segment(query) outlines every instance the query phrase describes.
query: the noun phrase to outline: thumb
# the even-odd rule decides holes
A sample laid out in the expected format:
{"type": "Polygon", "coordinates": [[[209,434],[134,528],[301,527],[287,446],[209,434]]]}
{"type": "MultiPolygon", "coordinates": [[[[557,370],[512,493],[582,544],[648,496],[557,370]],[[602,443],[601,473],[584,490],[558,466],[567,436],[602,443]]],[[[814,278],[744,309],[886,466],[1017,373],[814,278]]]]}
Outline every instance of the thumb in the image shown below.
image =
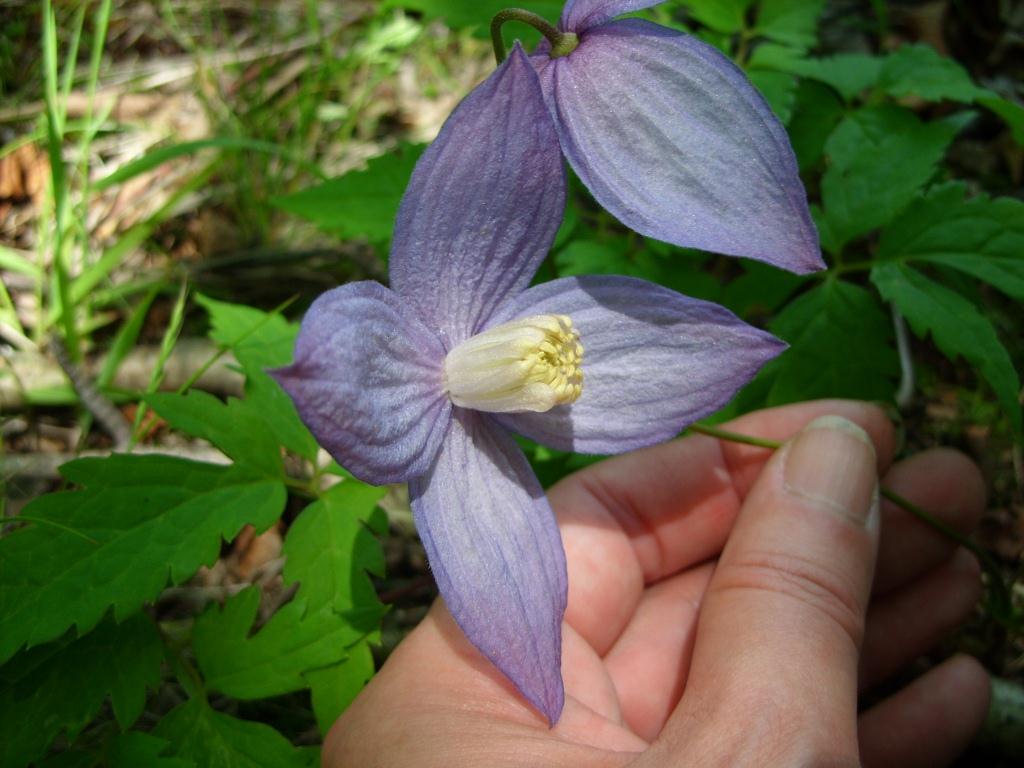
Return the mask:
{"type": "MultiPolygon", "coordinates": [[[[707,592],[701,612],[691,675],[676,718],[682,730],[712,718],[741,755],[762,755],[767,762],[749,764],[857,764],[857,667],[877,548],[879,512],[876,455],[869,436],[850,421],[827,415],[814,421],[772,457],[747,496],[707,592]]],[[[722,747],[722,731],[714,740],[722,747]]]]}

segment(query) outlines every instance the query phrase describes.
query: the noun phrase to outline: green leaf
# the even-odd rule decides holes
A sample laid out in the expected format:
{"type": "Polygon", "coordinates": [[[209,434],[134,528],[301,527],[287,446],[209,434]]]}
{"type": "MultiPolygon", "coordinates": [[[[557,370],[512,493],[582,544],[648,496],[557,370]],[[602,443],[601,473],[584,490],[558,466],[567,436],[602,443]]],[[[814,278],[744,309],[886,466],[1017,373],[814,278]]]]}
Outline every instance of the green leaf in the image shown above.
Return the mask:
{"type": "Polygon", "coordinates": [[[806,281],[806,277],[794,274],[763,263],[744,260],[742,264],[744,272],[724,286],[719,302],[741,317],[749,317],[753,315],[771,315],[806,281]]]}
{"type": "Polygon", "coordinates": [[[920,338],[930,334],[938,347],[951,361],[963,356],[991,386],[1010,420],[1014,434],[1020,437],[1022,433],[1021,406],[1018,400],[1020,381],[1008,352],[1000,341],[992,324],[972,303],[954,291],[934,281],[907,265],[892,261],[877,263],[871,270],[871,279],[885,299],[894,303],[920,338]]]}
{"type": "Polygon", "coordinates": [[[929,101],[953,100],[969,103],[982,96],[990,95],[989,91],[975,86],[967,72],[955,61],[941,55],[928,44],[918,43],[901,47],[884,59],[878,78],[877,87],[895,99],[913,95],[929,101]]]}
{"type": "Polygon", "coordinates": [[[243,367],[258,369],[284,366],[291,362],[298,326],[289,322],[278,313],[269,313],[249,306],[219,301],[197,293],[196,301],[208,312],[211,324],[209,336],[216,344],[232,351],[243,367]]]}
{"type": "Polygon", "coordinates": [[[822,194],[825,216],[838,248],[851,239],[887,223],[912,200],[916,193],[932,176],[948,145],[962,125],[959,121],[942,121],[923,123],[910,111],[893,105],[863,108],[845,117],[827,141],[825,149],[829,165],[822,179],[822,194]]]}
{"type": "Polygon", "coordinates": [[[717,32],[731,34],[741,31],[745,25],[745,11],[752,4],[754,0],[684,0],[684,4],[694,19],[717,32]]]}
{"type": "Polygon", "coordinates": [[[791,117],[795,101],[797,82],[796,77],[790,74],[781,72],[757,69],[751,69],[747,73],[749,79],[763,96],[781,122],[788,123],[791,117]]]}
{"type": "Polygon", "coordinates": [[[641,278],[661,284],[692,297],[716,301],[720,291],[718,281],[711,275],[700,269],[698,263],[687,263],[680,249],[672,249],[674,257],[666,257],[653,252],[653,248],[660,247],[655,241],[647,241],[647,247],[640,249],[630,247],[627,241],[615,239],[603,242],[584,240],[574,240],[555,255],[555,263],[560,276],[599,274],[622,275],[641,278]]]}
{"type": "Polygon", "coordinates": [[[763,404],[774,405],[822,397],[846,397],[873,400],[887,400],[892,398],[899,369],[898,359],[892,344],[892,326],[888,316],[871,292],[845,281],[826,279],[823,283],[800,296],[785,307],[770,325],[772,332],[790,344],[790,348],[765,368],[763,378],[770,383],[763,404]]]}
{"type": "Polygon", "coordinates": [[[976,103],[992,111],[1004,120],[1010,128],[1014,140],[1020,145],[1024,146],[1024,106],[1001,97],[995,94],[981,96],[977,99],[976,103]]]}
{"type": "Polygon", "coordinates": [[[795,49],[777,45],[765,44],[758,47],[751,58],[750,65],[754,67],[775,69],[819,81],[833,87],[846,101],[850,101],[875,84],[882,68],[882,59],[868,54],[849,53],[820,58],[802,58],[795,49]]]}
{"type": "Polygon", "coordinates": [[[755,29],[755,33],[764,37],[802,49],[806,49],[815,45],[816,39],[817,22],[825,4],[824,0],[764,0],[760,6],[755,29]]]}
{"type": "MultiPolygon", "coordinates": [[[[382,8],[404,8],[422,13],[425,21],[438,19],[443,20],[448,27],[455,29],[470,28],[482,37],[489,37],[489,27],[492,19],[499,11],[511,7],[522,8],[536,13],[553,24],[559,19],[563,4],[563,0],[517,0],[513,2],[506,0],[384,0],[382,8]]],[[[526,36],[529,41],[535,41],[539,37],[529,26],[506,24],[506,39],[522,38],[526,36]]]]}
{"type": "Polygon", "coordinates": [[[831,88],[813,80],[805,79],[800,81],[795,93],[793,111],[787,127],[791,142],[798,161],[800,170],[805,171],[816,166],[821,161],[827,139],[844,116],[844,106],[831,88]]]}
{"type": "Polygon", "coordinates": [[[301,584],[293,600],[276,613],[261,630],[250,636],[259,600],[258,590],[249,589],[230,599],[222,610],[212,609],[199,618],[193,631],[193,646],[207,686],[241,699],[272,696],[314,685],[314,708],[320,700],[331,713],[316,712],[320,722],[337,718],[338,695],[319,687],[336,684],[339,672],[356,675],[362,645],[377,634],[384,609],[367,574],[383,575],[384,561],[380,544],[373,533],[386,531],[386,519],[375,506],[385,491],[351,480],[336,485],[301,513],[290,528],[284,548],[286,559],[284,582],[301,584]],[[356,667],[309,678],[309,672],[339,665],[356,657],[356,667]]]}
{"type": "Polygon", "coordinates": [[[241,465],[252,469],[270,478],[283,476],[282,456],[277,440],[268,428],[265,416],[251,401],[230,398],[225,402],[206,392],[193,390],[183,395],[172,393],[152,393],[144,397],[145,402],[172,427],[187,434],[207,440],[241,465]]]}
{"type": "Polygon", "coordinates": [[[55,643],[18,654],[0,669],[0,764],[7,766],[24,765],[41,755],[59,733],[66,732],[69,740],[73,740],[85,725],[96,716],[104,700],[109,695],[115,717],[122,728],[130,726],[143,711],[147,688],[156,688],[161,681],[162,641],[151,619],[136,613],[120,625],[108,617],[88,634],[71,642],[55,643]]]}
{"type": "Polygon", "coordinates": [[[211,322],[210,337],[220,346],[231,350],[241,364],[246,375],[246,402],[251,411],[260,415],[275,440],[289,450],[312,461],[318,454],[318,444],[299,417],[293,401],[267,373],[266,369],[284,366],[291,362],[299,325],[288,323],[279,313],[267,313],[247,306],[218,301],[201,295],[196,300],[208,311],[211,322]]]}
{"type": "Polygon", "coordinates": [[[211,564],[218,556],[222,539],[232,539],[246,523],[263,530],[281,515],[286,496],[282,483],[255,478],[240,468],[216,466],[163,456],[116,455],[102,459],[82,459],[65,464],[60,471],[69,482],[85,486],[82,490],[53,493],[35,499],[24,510],[27,515],[50,519],[79,532],[79,536],[50,526],[28,525],[0,539],[0,662],[5,660],[24,644],[34,645],[60,637],[73,623],[82,632],[88,631],[112,604],[119,619],[137,611],[143,602],[154,599],[169,582],[182,583],[203,564],[211,564]]]}
{"type": "Polygon", "coordinates": [[[280,209],[307,219],[329,233],[346,238],[364,238],[373,243],[389,241],[401,198],[408,183],[414,166],[425,147],[419,145],[407,144],[369,161],[365,170],[355,171],[287,196],[272,198],[271,203],[280,209]]]}
{"type": "Polygon", "coordinates": [[[966,200],[967,187],[961,183],[949,183],[935,188],[916,200],[903,214],[883,230],[877,253],[879,259],[923,262],[951,267],[984,281],[1018,301],[1024,301],[1024,202],[1011,198],[992,199],[982,196],[966,200]]]}
{"type": "Polygon", "coordinates": [[[328,667],[308,671],[305,675],[311,690],[313,708],[321,733],[326,734],[335,722],[367,684],[375,672],[374,659],[369,642],[362,642],[349,647],[345,660],[328,667]]]}
{"type": "Polygon", "coordinates": [[[171,745],[168,741],[140,731],[129,731],[114,738],[108,746],[107,759],[110,768],[167,768],[196,768],[196,762],[182,758],[159,756],[171,745]]]}
{"type": "Polygon", "coordinates": [[[384,612],[382,607],[339,613],[328,607],[310,608],[306,601],[297,597],[283,607],[254,635],[250,636],[259,605],[260,591],[258,587],[249,587],[228,600],[223,609],[211,608],[197,620],[193,634],[193,644],[207,687],[240,699],[264,698],[306,688],[305,672],[333,664],[347,657],[347,649],[378,629],[384,612]]]}
{"type": "Polygon", "coordinates": [[[307,768],[310,764],[308,751],[295,748],[282,734],[267,725],[235,718],[216,711],[200,699],[193,699],[177,707],[161,720],[153,732],[153,736],[171,742],[166,752],[171,756],[190,760],[205,768],[307,768]]]}

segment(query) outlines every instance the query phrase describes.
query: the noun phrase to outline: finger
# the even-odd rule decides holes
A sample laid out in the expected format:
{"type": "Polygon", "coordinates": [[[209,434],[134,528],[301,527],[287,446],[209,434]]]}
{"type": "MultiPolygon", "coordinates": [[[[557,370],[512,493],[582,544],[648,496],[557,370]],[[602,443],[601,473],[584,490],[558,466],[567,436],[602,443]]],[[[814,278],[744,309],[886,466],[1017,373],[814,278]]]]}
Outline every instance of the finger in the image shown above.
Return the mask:
{"type": "Polygon", "coordinates": [[[989,705],[990,687],[988,675],[978,662],[967,656],[958,656],[946,661],[892,696],[861,715],[859,729],[862,761],[865,768],[896,766],[903,768],[935,768],[948,765],[965,749],[982,725],[989,705]]]}
{"type": "MultiPolygon", "coordinates": [[[[567,693],[563,715],[554,729],[517,691],[512,683],[467,640],[442,602],[437,600],[426,617],[399,646],[332,728],[325,743],[324,765],[358,768],[371,765],[449,766],[469,763],[492,766],[523,764],[523,745],[536,750],[537,760],[524,759],[526,763],[556,766],[620,766],[626,762],[625,754],[643,750],[647,744],[622,725],[601,715],[575,697],[578,690],[567,675],[567,693]]],[[[574,663],[570,656],[580,648],[567,637],[565,664],[574,663]]],[[[600,683],[584,681],[586,690],[600,693],[600,683]]]]}
{"type": "Polygon", "coordinates": [[[930,649],[943,637],[971,615],[981,595],[982,590],[979,563],[967,550],[960,549],[942,565],[912,583],[873,602],[869,611],[860,667],[860,686],[862,690],[878,684],[930,649]]]}
{"type": "Polygon", "coordinates": [[[876,456],[869,436],[848,420],[825,416],[811,423],[770,460],[748,495],[705,595],[686,694],[666,728],[674,740],[693,727],[696,711],[700,722],[719,721],[742,746],[769,750],[773,756],[819,764],[856,756],[857,665],[874,565],[879,520],[876,456]],[[755,735],[750,723],[816,724],[812,727],[755,735]]]}
{"type": "Polygon", "coordinates": [[[605,666],[614,684],[625,723],[642,738],[651,741],[658,735],[682,694],[689,668],[700,603],[714,568],[709,564],[677,574],[647,589],[629,624],[604,658],[605,666]]]}
{"type": "MultiPolygon", "coordinates": [[[[606,653],[627,624],[640,599],[644,586],[719,554],[750,484],[773,452],[697,435],[610,459],[569,476],[551,489],[548,495],[559,521],[568,562],[569,592],[566,620],[601,654],[606,653]]],[[[777,440],[789,439],[813,419],[833,412],[861,426],[876,441],[882,466],[887,465],[893,446],[892,426],[881,408],[856,401],[826,400],[767,410],[745,416],[726,426],[736,431],[777,440]]]]}
{"type": "MultiPolygon", "coordinates": [[[[959,452],[947,449],[937,449],[924,452],[895,464],[883,479],[882,484],[920,507],[961,533],[970,534],[979,521],[985,506],[985,485],[980,470],[972,461],[959,452]]],[[[876,594],[882,594],[905,584],[949,558],[957,546],[955,542],[924,523],[911,513],[883,499],[881,537],[875,587],[876,594]]]]}

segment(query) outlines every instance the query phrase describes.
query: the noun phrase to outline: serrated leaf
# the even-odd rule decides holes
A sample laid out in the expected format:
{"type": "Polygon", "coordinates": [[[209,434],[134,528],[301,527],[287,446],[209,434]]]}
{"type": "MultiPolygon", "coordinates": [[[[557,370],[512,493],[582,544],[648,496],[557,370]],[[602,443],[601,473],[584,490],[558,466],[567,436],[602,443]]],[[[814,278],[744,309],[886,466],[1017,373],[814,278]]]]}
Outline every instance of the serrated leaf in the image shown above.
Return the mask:
{"type": "Polygon", "coordinates": [[[888,316],[871,292],[845,281],[829,279],[786,305],[769,326],[772,332],[790,344],[790,348],[764,369],[764,379],[770,382],[763,404],[774,405],[822,397],[845,397],[873,400],[887,400],[892,398],[899,369],[898,359],[892,344],[892,327],[888,316]]]}
{"type": "Polygon", "coordinates": [[[318,452],[318,444],[299,417],[293,401],[267,373],[267,369],[287,365],[292,359],[298,325],[287,322],[280,314],[264,312],[247,306],[218,301],[201,295],[196,299],[209,313],[211,323],[210,338],[223,347],[231,349],[246,374],[246,401],[252,412],[260,416],[275,440],[292,452],[314,461],[318,452]]]}
{"type": "Polygon", "coordinates": [[[910,205],[903,214],[882,231],[877,255],[880,260],[915,261],[948,266],[985,281],[1012,298],[1024,302],[1024,202],[1011,198],[990,198],[982,196],[966,200],[967,187],[961,183],[951,183],[936,187],[910,205]]]}
{"type": "Polygon", "coordinates": [[[821,161],[826,141],[842,118],[845,112],[844,106],[832,89],[813,80],[805,79],[800,82],[795,92],[793,112],[787,125],[787,129],[801,172],[814,167],[821,161]]]}
{"type": "Polygon", "coordinates": [[[962,66],[952,59],[943,56],[927,44],[918,43],[903,46],[885,58],[878,77],[878,88],[893,97],[898,98],[913,95],[929,101],[953,100],[968,103],[991,92],[976,86],[962,66]]]}
{"type": "Polygon", "coordinates": [[[825,4],[824,0],[763,0],[759,10],[755,32],[764,37],[802,49],[812,48],[816,41],[817,22],[825,4]]]}
{"type": "Polygon", "coordinates": [[[282,608],[256,634],[250,635],[259,600],[258,590],[249,589],[228,600],[223,610],[211,609],[197,620],[193,633],[193,647],[207,686],[242,699],[271,696],[307,687],[306,673],[336,665],[359,651],[353,647],[377,632],[384,609],[367,574],[383,575],[384,563],[382,549],[372,530],[381,531],[385,518],[375,507],[384,490],[347,480],[329,490],[319,500],[305,509],[291,526],[285,545],[284,582],[301,584],[294,600],[282,608]]]}
{"type": "Polygon", "coordinates": [[[207,440],[239,464],[270,478],[283,476],[282,457],[278,443],[268,428],[263,414],[248,401],[230,397],[226,402],[206,392],[193,390],[183,395],[172,393],[152,393],[144,397],[145,402],[172,427],[187,434],[207,440]]]}
{"type": "Polygon", "coordinates": [[[876,83],[882,67],[882,59],[869,54],[849,53],[819,58],[803,58],[797,50],[785,46],[766,44],[756,48],[750,62],[751,66],[774,69],[812,79],[827,84],[837,91],[845,101],[851,101],[876,83]]]}
{"type": "Polygon", "coordinates": [[[66,732],[69,740],[73,740],[85,725],[94,718],[109,694],[116,719],[122,728],[130,726],[143,711],[147,689],[157,687],[161,681],[162,642],[154,624],[148,617],[137,614],[118,625],[108,617],[87,635],[66,643],[55,643],[42,664],[29,664],[27,669],[20,668],[23,654],[16,655],[1,670],[6,681],[0,687],[0,764],[13,767],[26,764],[41,755],[59,733],[66,732]]]}
{"type": "Polygon", "coordinates": [[[879,262],[872,268],[871,279],[885,299],[895,304],[917,335],[922,338],[930,334],[936,345],[951,361],[963,356],[990,385],[1009,418],[1015,435],[1022,434],[1021,406],[1018,400],[1020,381],[1009,354],[1000,341],[992,323],[969,301],[957,293],[904,264],[892,261],[879,262]]]}
{"type": "Polygon", "coordinates": [[[168,741],[140,731],[130,731],[113,738],[107,748],[107,763],[110,768],[172,768],[197,768],[196,761],[175,757],[163,757],[159,756],[171,745],[168,741]]]}
{"type": "Polygon", "coordinates": [[[748,77],[767,102],[781,122],[788,123],[791,117],[794,104],[797,81],[795,76],[787,73],[757,69],[752,69],[747,72],[748,77]]]}
{"type": "Polygon", "coordinates": [[[356,643],[348,650],[346,658],[339,663],[329,667],[309,671],[306,676],[311,691],[313,707],[321,733],[326,734],[335,722],[367,684],[375,672],[375,663],[369,643],[356,643]]]}
{"type": "Polygon", "coordinates": [[[921,122],[911,111],[892,105],[860,109],[844,118],[826,142],[825,150],[829,165],[822,178],[822,195],[825,216],[837,247],[888,222],[913,199],[918,190],[931,178],[948,145],[962,125],[955,121],[921,122]]]}
{"type": "Polygon", "coordinates": [[[716,32],[728,34],[733,34],[742,30],[745,25],[745,13],[754,0],[684,0],[684,4],[693,18],[716,32]]]}
{"type": "Polygon", "coordinates": [[[190,760],[206,768],[309,768],[310,758],[307,750],[296,749],[281,733],[264,724],[235,718],[216,711],[200,699],[193,699],[177,707],[164,717],[153,731],[153,736],[170,742],[165,755],[190,760]]]}
{"type": "Polygon", "coordinates": [[[85,486],[82,490],[53,493],[35,499],[24,509],[27,515],[49,519],[77,531],[79,535],[51,526],[30,525],[0,539],[0,662],[5,660],[24,644],[33,645],[55,639],[75,624],[82,633],[90,630],[112,604],[119,619],[137,611],[144,601],[153,600],[168,583],[179,583],[190,577],[202,564],[212,564],[218,555],[222,539],[232,539],[246,523],[265,530],[282,513],[286,496],[282,483],[258,478],[239,468],[217,466],[157,455],[116,455],[102,459],[81,459],[64,465],[60,472],[69,482],[85,486]]]}
{"type": "Polygon", "coordinates": [[[348,656],[346,649],[378,629],[385,609],[379,606],[339,613],[328,607],[308,608],[305,600],[297,597],[280,609],[255,635],[249,636],[259,607],[259,587],[249,587],[228,600],[223,609],[211,608],[197,620],[193,633],[193,646],[208,688],[242,699],[255,699],[278,695],[307,687],[304,672],[334,664],[348,656]]]}
{"type": "Polygon", "coordinates": [[[272,368],[290,363],[298,330],[297,324],[290,323],[278,313],[269,313],[249,306],[219,301],[200,294],[195,299],[208,313],[211,322],[209,337],[220,346],[231,350],[244,368],[272,368]]]}
{"type": "Polygon", "coordinates": [[[271,202],[275,207],[309,220],[325,231],[346,238],[365,238],[371,242],[387,242],[390,238],[399,204],[416,162],[424,149],[422,145],[407,144],[369,161],[365,170],[355,171],[287,196],[273,198],[271,202]]]}

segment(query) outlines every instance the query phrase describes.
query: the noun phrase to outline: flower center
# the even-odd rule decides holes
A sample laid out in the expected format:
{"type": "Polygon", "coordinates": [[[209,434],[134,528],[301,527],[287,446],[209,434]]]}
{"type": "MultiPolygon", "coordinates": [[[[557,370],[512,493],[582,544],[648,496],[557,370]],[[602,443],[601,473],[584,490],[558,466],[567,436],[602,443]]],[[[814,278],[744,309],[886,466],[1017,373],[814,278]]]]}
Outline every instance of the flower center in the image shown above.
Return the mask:
{"type": "Polygon", "coordinates": [[[562,315],[540,315],[517,320],[491,328],[464,341],[449,352],[444,363],[445,387],[452,402],[461,407],[490,412],[544,412],[555,406],[574,402],[582,392],[583,375],[581,369],[583,349],[570,317],[562,315]]]}

